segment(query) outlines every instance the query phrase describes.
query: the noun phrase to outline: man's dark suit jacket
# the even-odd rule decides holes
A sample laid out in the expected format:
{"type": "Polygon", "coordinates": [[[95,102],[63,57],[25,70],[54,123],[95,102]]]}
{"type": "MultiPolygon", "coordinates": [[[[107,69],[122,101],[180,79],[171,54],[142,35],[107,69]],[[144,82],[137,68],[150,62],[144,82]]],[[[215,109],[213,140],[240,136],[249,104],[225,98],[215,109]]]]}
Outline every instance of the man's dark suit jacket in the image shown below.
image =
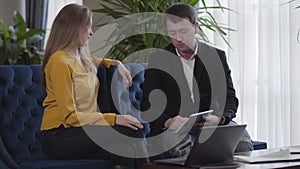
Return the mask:
{"type": "Polygon", "coordinates": [[[193,89],[194,97],[194,102],[191,98],[191,94],[183,70],[182,64],[179,56],[177,56],[175,48],[172,44],[168,45],[165,49],[160,49],[152,54],[149,61],[148,68],[145,72],[145,80],[142,85],[143,93],[143,97],[141,105],[142,115],[143,119],[150,122],[151,131],[150,136],[157,135],[163,131],[165,121],[168,119],[177,115],[187,116],[193,113],[211,109],[215,110],[213,114],[220,117],[225,116],[225,125],[234,118],[238,107],[238,100],[235,93],[229,67],[226,60],[225,52],[223,51],[200,42],[198,42],[198,47],[197,56],[195,56],[194,77],[193,89]]]}

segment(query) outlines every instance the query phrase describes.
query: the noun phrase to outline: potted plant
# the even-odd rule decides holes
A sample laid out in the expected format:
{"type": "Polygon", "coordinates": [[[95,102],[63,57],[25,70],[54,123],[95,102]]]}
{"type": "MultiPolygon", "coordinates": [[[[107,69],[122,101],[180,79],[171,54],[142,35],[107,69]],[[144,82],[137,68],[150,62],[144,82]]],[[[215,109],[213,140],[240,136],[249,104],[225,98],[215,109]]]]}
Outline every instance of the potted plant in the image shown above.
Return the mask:
{"type": "Polygon", "coordinates": [[[42,55],[43,55],[43,51],[37,48],[35,44],[43,39],[42,35],[46,32],[41,29],[28,29],[24,20],[21,14],[16,10],[13,15],[13,26],[6,26],[4,22],[0,18],[0,24],[1,28],[0,33],[0,65],[28,64],[40,64],[42,55]]]}
{"type": "MultiPolygon", "coordinates": [[[[108,0],[103,0],[99,1],[101,8],[91,10],[94,12],[104,14],[113,18],[115,21],[122,17],[134,14],[148,12],[158,13],[162,13],[173,3],[180,2],[189,4],[194,6],[198,3],[202,4],[197,9],[199,16],[198,21],[200,22],[199,31],[199,38],[204,41],[210,43],[210,42],[205,32],[205,28],[210,31],[217,32],[229,46],[230,46],[227,40],[227,35],[226,30],[232,30],[219,24],[218,24],[213,16],[210,12],[210,9],[231,10],[227,8],[222,6],[219,0],[216,1],[218,5],[214,6],[207,6],[204,0],[157,0],[153,1],[145,0],[118,0],[114,1],[108,0]]],[[[109,57],[123,61],[130,55],[135,52],[148,48],[159,48],[169,43],[169,37],[159,34],[148,33],[146,34],[140,34],[128,37],[113,46],[108,52],[106,57],[109,57]]],[[[132,31],[140,26],[139,24],[145,24],[140,22],[135,23],[135,25],[132,25],[125,22],[120,29],[132,31]]],[[[111,45],[110,39],[119,39],[124,34],[119,34],[114,32],[108,39],[107,45],[111,45]]],[[[104,24],[99,24],[99,27],[106,25],[104,24]]],[[[107,46],[99,49],[99,51],[107,46]]],[[[148,62],[143,60],[140,62],[148,62]]]]}

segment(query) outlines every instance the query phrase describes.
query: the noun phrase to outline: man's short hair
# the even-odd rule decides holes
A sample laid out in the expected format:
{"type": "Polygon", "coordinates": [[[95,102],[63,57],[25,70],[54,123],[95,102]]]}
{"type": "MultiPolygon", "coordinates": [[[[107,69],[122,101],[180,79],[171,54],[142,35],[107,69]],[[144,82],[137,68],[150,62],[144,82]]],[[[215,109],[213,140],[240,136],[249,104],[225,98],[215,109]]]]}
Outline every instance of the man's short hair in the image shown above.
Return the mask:
{"type": "Polygon", "coordinates": [[[180,21],[184,18],[189,18],[190,22],[193,24],[195,24],[197,20],[197,13],[195,9],[195,8],[188,4],[180,3],[176,3],[172,5],[165,11],[164,20],[165,23],[166,21],[166,19],[170,19],[172,22],[176,23],[180,21]]]}

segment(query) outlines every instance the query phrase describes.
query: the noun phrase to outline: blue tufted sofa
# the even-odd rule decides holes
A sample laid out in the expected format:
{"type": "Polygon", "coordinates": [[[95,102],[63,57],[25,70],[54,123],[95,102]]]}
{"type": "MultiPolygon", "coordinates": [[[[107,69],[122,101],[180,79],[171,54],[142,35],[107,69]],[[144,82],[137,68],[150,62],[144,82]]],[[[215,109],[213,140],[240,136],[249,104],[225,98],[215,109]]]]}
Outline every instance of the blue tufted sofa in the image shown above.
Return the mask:
{"type": "MultiPolygon", "coordinates": [[[[46,94],[41,85],[41,65],[15,65],[13,66],[0,66],[0,152],[0,169],[36,169],[45,168],[49,169],[58,168],[65,169],[88,168],[86,169],[115,168],[112,164],[107,161],[99,160],[89,160],[85,159],[75,160],[56,160],[48,159],[41,149],[41,144],[38,138],[38,134],[40,127],[43,111],[42,102],[45,98],[46,94]]],[[[143,72],[139,73],[133,80],[133,85],[129,92],[120,86],[122,82],[115,82],[112,77],[117,67],[107,69],[101,65],[98,71],[98,75],[100,83],[98,102],[101,112],[116,112],[121,111],[125,113],[134,112],[131,107],[120,110],[118,107],[128,103],[128,96],[131,100],[134,106],[138,110],[138,104],[142,94],[139,85],[143,79],[143,72]],[[116,100],[117,104],[113,104],[113,97],[117,96],[122,99],[116,100]],[[111,82],[117,85],[111,87],[111,82]],[[119,92],[110,92],[116,90],[119,92]]],[[[145,64],[127,64],[126,67],[132,72],[144,70],[145,64]]],[[[146,123],[144,129],[145,134],[150,131],[146,123]]]]}
{"type": "MultiPolygon", "coordinates": [[[[76,160],[56,160],[48,159],[42,151],[40,142],[38,138],[38,134],[41,122],[43,111],[42,102],[46,95],[41,85],[41,65],[17,65],[13,66],[0,66],[0,169],[47,169],[80,169],[84,168],[88,169],[115,168],[112,164],[106,161],[100,160],[88,160],[84,159],[76,160]]],[[[98,76],[100,84],[98,99],[98,105],[102,113],[109,112],[115,112],[130,113],[140,119],[138,112],[140,101],[142,97],[142,92],[140,86],[144,79],[144,71],[146,64],[129,63],[125,65],[134,77],[132,86],[127,90],[123,88],[119,77],[114,74],[116,67],[110,69],[100,66],[98,70],[98,76]]],[[[262,149],[266,148],[266,143],[254,141],[254,149],[262,149]]],[[[147,123],[144,123],[144,134],[149,133],[149,127],[147,123]]]]}

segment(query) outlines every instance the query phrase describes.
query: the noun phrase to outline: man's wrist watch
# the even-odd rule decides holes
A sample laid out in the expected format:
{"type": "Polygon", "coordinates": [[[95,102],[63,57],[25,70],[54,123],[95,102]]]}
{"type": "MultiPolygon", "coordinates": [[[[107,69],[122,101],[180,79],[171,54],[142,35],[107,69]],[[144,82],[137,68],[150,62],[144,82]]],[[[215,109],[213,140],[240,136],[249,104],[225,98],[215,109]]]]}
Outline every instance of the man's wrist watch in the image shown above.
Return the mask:
{"type": "Polygon", "coordinates": [[[222,116],[219,122],[219,125],[223,125],[225,123],[226,119],[224,116],[222,116]]]}

